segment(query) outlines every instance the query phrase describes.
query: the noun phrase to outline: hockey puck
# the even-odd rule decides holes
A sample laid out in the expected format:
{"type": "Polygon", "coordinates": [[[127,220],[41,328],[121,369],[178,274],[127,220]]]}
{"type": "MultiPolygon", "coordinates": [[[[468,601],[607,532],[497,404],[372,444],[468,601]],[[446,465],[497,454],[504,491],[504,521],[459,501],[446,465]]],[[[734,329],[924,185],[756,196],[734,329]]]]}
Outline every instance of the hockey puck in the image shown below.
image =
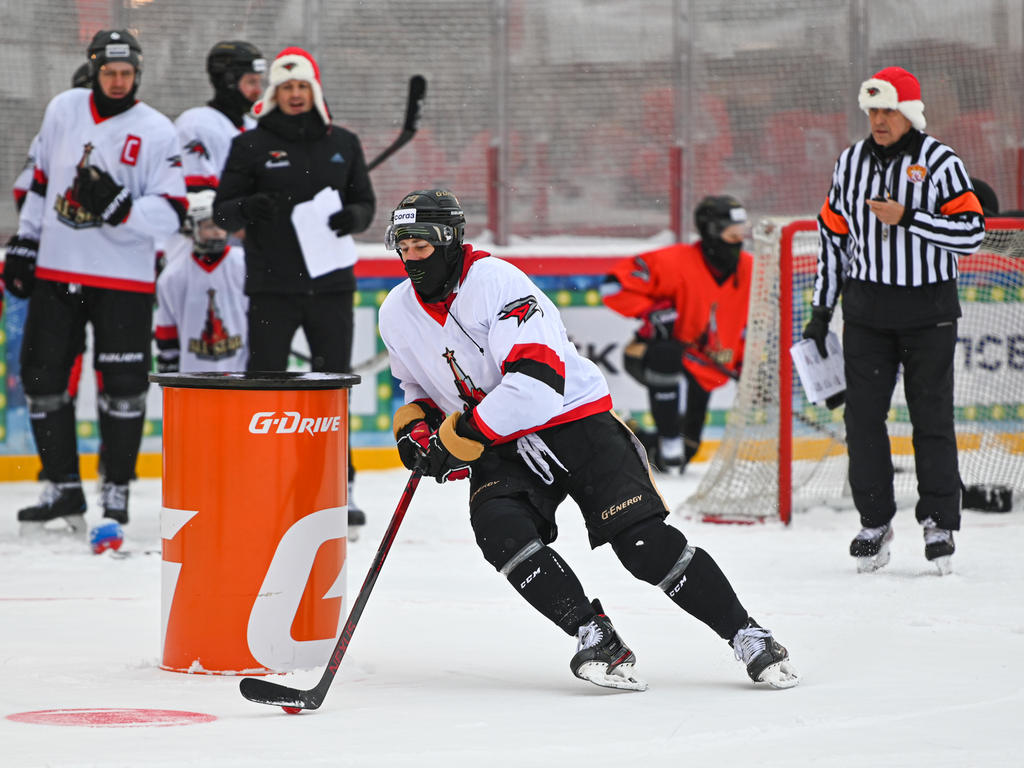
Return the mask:
{"type": "Polygon", "coordinates": [[[294,715],[303,712],[302,708],[296,707],[282,706],[282,708],[286,713],[294,715]]]}

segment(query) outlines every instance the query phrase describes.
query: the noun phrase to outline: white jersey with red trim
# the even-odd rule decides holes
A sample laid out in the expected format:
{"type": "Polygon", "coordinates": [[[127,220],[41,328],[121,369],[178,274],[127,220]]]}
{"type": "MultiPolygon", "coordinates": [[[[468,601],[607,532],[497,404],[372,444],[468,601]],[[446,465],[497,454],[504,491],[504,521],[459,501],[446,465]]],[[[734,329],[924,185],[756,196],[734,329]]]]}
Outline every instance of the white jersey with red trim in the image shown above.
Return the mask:
{"type": "Polygon", "coordinates": [[[225,114],[209,105],[186,110],[174,122],[179,137],[186,185],[190,190],[199,187],[216,189],[228,157],[233,139],[242,132],[254,129],[257,125],[256,121],[247,115],[243,117],[243,125],[240,130],[225,114]]]}
{"type": "Polygon", "coordinates": [[[37,134],[31,142],[26,163],[16,179],[12,189],[13,195],[18,206],[20,206],[26,197],[31,188],[33,180],[35,167],[35,156],[38,150],[39,140],[39,134],[37,134]]]}
{"type": "Polygon", "coordinates": [[[57,95],[48,105],[40,132],[33,185],[21,213],[18,235],[40,242],[36,274],[39,278],[121,290],[153,292],[155,281],[155,239],[169,235],[180,227],[179,211],[187,207],[178,139],[170,119],[140,101],[121,114],[102,119],[96,111],[91,90],[76,88],[57,95]],[[128,217],[117,226],[109,225],[80,207],[72,194],[79,166],[82,162],[103,170],[132,193],[132,205],[128,217]]]}
{"type": "Polygon", "coordinates": [[[449,306],[423,304],[408,280],[391,290],[379,312],[379,330],[391,357],[392,372],[401,381],[406,403],[427,399],[447,413],[474,408],[474,422],[486,437],[500,444],[547,426],[568,422],[612,408],[608,385],[596,365],[580,355],[568,339],[557,308],[527,276],[512,264],[466,247],[466,263],[460,285],[449,306]]]}
{"type": "Polygon", "coordinates": [[[170,347],[177,339],[179,352],[179,368],[180,372],[244,371],[248,360],[247,325],[248,297],[244,294],[245,262],[243,248],[230,246],[223,258],[211,267],[193,256],[168,265],[157,280],[156,340],[159,347],[170,347]]]}

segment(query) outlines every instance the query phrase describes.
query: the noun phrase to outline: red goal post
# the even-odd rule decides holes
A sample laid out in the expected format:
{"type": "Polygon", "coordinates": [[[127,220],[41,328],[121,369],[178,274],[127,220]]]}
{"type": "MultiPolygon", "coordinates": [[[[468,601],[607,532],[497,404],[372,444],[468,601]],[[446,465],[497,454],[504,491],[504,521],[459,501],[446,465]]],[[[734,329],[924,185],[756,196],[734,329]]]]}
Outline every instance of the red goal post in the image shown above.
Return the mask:
{"type": "MultiPolygon", "coordinates": [[[[685,509],[713,522],[750,522],[776,518],[788,525],[795,508],[820,505],[852,506],[846,475],[846,442],[841,408],[834,411],[807,401],[788,352],[810,317],[810,303],[817,263],[817,225],[814,219],[770,217],[759,221],[754,232],[755,262],[743,373],[721,443],[697,491],[684,504],[685,509]]],[[[1024,219],[989,218],[984,243],[976,254],[960,258],[959,290],[964,314],[958,328],[954,402],[961,471],[965,485],[1010,487],[1024,494],[1024,219]]],[[[897,384],[888,422],[898,501],[907,502],[916,495],[911,426],[901,383],[897,384]]],[[[842,305],[837,306],[831,328],[842,337],[842,305]]]]}

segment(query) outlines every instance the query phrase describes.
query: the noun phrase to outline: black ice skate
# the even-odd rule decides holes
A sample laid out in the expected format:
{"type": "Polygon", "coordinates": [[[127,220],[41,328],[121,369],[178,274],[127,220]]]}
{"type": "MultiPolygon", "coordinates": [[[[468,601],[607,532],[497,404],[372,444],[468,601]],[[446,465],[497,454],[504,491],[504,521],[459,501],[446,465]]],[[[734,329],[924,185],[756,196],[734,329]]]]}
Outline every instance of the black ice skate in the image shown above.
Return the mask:
{"type": "Polygon", "coordinates": [[[938,568],[940,575],[949,575],[952,571],[951,557],[955,550],[955,545],[952,531],[940,528],[932,518],[928,518],[921,523],[924,527],[925,553],[926,559],[934,563],[938,568]]]}
{"type": "Polygon", "coordinates": [[[755,683],[764,682],[777,689],[792,688],[800,682],[801,677],[789,660],[788,650],[773,638],[771,631],[763,628],[749,617],[747,623],[739,630],[729,644],[734,650],[736,659],[744,663],[749,676],[755,683]]]}
{"type": "Polygon", "coordinates": [[[68,524],[66,529],[58,529],[54,532],[67,532],[75,534],[84,534],[86,530],[84,515],[87,507],[80,481],[59,483],[46,482],[38,504],[19,510],[18,515],[20,534],[28,536],[42,534],[47,522],[61,518],[68,524]]]}
{"type": "Polygon", "coordinates": [[[356,542],[366,521],[365,514],[353,499],[353,483],[349,481],[348,490],[348,531],[347,540],[351,542],[356,542]]]}
{"type": "Polygon", "coordinates": [[[684,465],[684,443],[682,437],[677,436],[672,438],[658,437],[658,469],[664,474],[680,474],[684,465]]]}
{"type": "Polygon", "coordinates": [[[617,634],[610,620],[603,612],[600,602],[595,599],[592,605],[597,614],[590,622],[578,628],[578,649],[570,663],[570,668],[575,676],[603,687],[642,691],[648,690],[647,682],[633,673],[636,657],[617,634]]]}
{"type": "Polygon", "coordinates": [[[104,482],[101,494],[101,505],[104,511],[104,517],[117,522],[123,525],[128,523],[128,508],[129,486],[115,484],[111,482],[104,482]]]}
{"type": "Polygon", "coordinates": [[[890,523],[880,527],[862,529],[850,544],[850,553],[857,561],[857,569],[858,573],[873,572],[883,567],[890,561],[890,543],[893,537],[893,530],[890,523]]]}

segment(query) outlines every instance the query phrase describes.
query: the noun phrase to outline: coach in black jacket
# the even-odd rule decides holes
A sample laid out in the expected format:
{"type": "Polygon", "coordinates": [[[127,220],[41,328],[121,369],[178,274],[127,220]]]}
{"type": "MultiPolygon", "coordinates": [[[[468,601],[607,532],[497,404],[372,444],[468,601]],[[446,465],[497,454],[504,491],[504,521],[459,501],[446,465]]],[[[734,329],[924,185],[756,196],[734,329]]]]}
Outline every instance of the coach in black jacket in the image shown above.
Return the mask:
{"type": "Polygon", "coordinates": [[[298,326],[302,327],[309,342],[314,371],[343,372],[350,371],[355,280],[353,268],[339,269],[314,279],[309,276],[291,217],[294,206],[310,200],[326,186],[340,191],[344,209],[330,217],[329,226],[340,236],[365,231],[374,217],[375,199],[360,141],[355,134],[332,124],[322,94],[317,63],[301,48],[286,48],[271,64],[269,88],[256,109],[259,127],[236,136],[222,176],[215,204],[216,222],[229,231],[246,230],[246,292],[250,297],[249,321],[250,371],[285,371],[291,343],[298,326]]]}

